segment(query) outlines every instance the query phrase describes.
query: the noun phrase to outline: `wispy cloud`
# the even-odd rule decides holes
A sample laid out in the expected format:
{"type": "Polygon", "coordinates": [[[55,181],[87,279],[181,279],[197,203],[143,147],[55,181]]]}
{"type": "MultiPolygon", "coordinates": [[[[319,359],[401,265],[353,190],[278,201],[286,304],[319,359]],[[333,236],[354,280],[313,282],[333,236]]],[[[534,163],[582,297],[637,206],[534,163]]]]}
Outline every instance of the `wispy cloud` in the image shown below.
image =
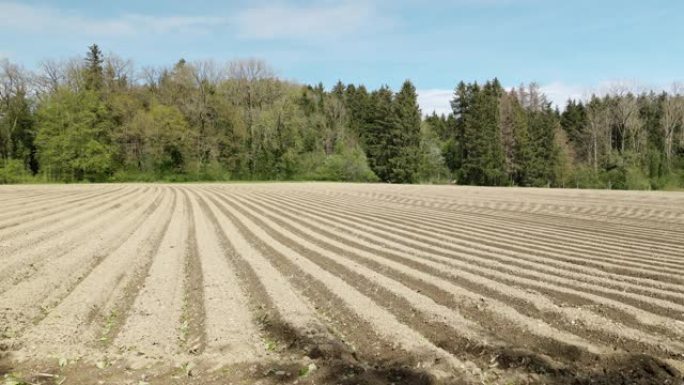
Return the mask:
{"type": "Polygon", "coordinates": [[[0,29],[18,32],[34,32],[55,35],[62,35],[85,34],[98,37],[133,37],[151,33],[158,34],[188,31],[192,29],[196,31],[227,23],[227,19],[213,16],[153,16],[134,14],[127,14],[112,18],[98,18],[88,17],[79,13],[47,6],[27,5],[14,2],[0,2],[0,29]]]}
{"type": "Polygon", "coordinates": [[[589,98],[592,92],[590,88],[580,85],[569,84],[562,82],[552,82],[539,87],[543,94],[544,93],[549,101],[554,105],[562,109],[566,104],[569,99],[582,100],[589,98]]]}
{"type": "Polygon", "coordinates": [[[248,8],[240,12],[234,20],[241,37],[245,38],[270,40],[275,39],[304,39],[312,41],[340,37],[352,34],[360,30],[375,30],[386,27],[391,24],[388,18],[380,15],[372,2],[351,1],[340,4],[332,4],[309,6],[280,4],[276,5],[266,5],[248,8]]]}
{"type": "Polygon", "coordinates": [[[439,115],[443,114],[448,115],[452,110],[450,104],[450,102],[453,97],[453,90],[437,89],[427,89],[423,90],[417,90],[418,98],[418,102],[423,114],[430,115],[434,112],[439,115]]]}
{"type": "Polygon", "coordinates": [[[586,85],[576,85],[559,82],[554,82],[540,86],[541,90],[553,104],[563,109],[566,103],[569,99],[582,100],[589,100],[594,95],[602,96],[613,94],[622,94],[627,93],[640,94],[646,92],[679,92],[682,83],[676,80],[669,83],[648,83],[633,79],[613,79],[602,81],[592,86],[586,85]]]}
{"type": "MultiPolygon", "coordinates": [[[[612,82],[602,82],[596,87],[589,87],[578,85],[573,85],[560,82],[554,82],[539,86],[541,90],[552,104],[562,109],[565,105],[568,99],[586,100],[590,97],[592,93],[607,93],[612,82]]],[[[418,90],[418,101],[422,111],[426,115],[432,114],[433,111],[439,114],[448,114],[452,112],[450,102],[453,98],[453,90],[449,89],[428,89],[424,90],[418,90]]]]}
{"type": "MultiPolygon", "coordinates": [[[[684,82],[674,82],[666,84],[647,84],[634,80],[617,79],[602,81],[594,85],[571,84],[559,81],[549,83],[540,85],[540,89],[550,102],[562,110],[569,99],[580,100],[589,100],[593,94],[601,96],[609,94],[629,92],[635,93],[650,92],[648,91],[659,92],[665,91],[674,92],[682,92],[684,89],[684,82]]],[[[418,90],[418,101],[422,111],[426,115],[432,114],[433,111],[439,114],[447,114],[451,112],[450,102],[453,98],[453,90],[447,89],[427,89],[423,90],[418,90]]]]}

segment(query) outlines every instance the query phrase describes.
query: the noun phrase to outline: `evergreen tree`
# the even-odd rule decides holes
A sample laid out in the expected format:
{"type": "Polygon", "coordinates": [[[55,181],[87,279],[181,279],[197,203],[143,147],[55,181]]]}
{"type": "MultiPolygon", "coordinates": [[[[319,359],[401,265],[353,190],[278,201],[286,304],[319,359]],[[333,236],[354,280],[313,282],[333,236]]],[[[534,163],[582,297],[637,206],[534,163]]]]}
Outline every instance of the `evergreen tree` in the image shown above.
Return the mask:
{"type": "Polygon", "coordinates": [[[500,185],[506,183],[505,164],[501,135],[499,129],[499,99],[504,91],[496,79],[481,87],[476,83],[470,85],[460,84],[456,92],[456,98],[451,102],[457,122],[457,139],[460,149],[459,159],[456,163],[459,183],[479,185],[500,185]]]}
{"type": "Polygon", "coordinates": [[[389,181],[393,183],[412,183],[416,181],[419,159],[420,145],[421,113],[417,101],[417,96],[415,86],[408,80],[403,83],[401,90],[396,94],[393,102],[392,117],[392,125],[389,140],[387,145],[390,156],[389,162],[390,172],[389,181]]]}
{"type": "Polygon", "coordinates": [[[102,88],[104,79],[103,72],[103,56],[97,44],[94,44],[90,46],[85,59],[86,64],[85,71],[85,89],[91,91],[100,91],[102,88]]]}
{"type": "Polygon", "coordinates": [[[339,80],[338,81],[333,87],[331,91],[331,94],[340,99],[344,98],[345,87],[343,83],[339,80]]]}
{"type": "Polygon", "coordinates": [[[392,166],[389,161],[393,156],[393,148],[387,145],[390,144],[393,127],[392,115],[393,103],[393,95],[391,90],[385,86],[372,93],[370,97],[370,112],[365,123],[361,129],[364,148],[366,152],[371,170],[383,181],[388,182],[392,180],[392,166]]]}
{"type": "Polygon", "coordinates": [[[468,156],[468,149],[465,144],[466,136],[466,127],[465,118],[468,114],[471,103],[472,93],[472,87],[461,81],[457,86],[454,92],[454,99],[450,102],[455,120],[454,127],[454,137],[449,139],[445,148],[445,157],[447,160],[447,164],[451,172],[455,174],[460,178],[461,176],[461,168],[465,160],[468,156]]]}
{"type": "MultiPolygon", "coordinates": [[[[587,113],[584,104],[580,101],[568,100],[565,109],[561,115],[560,122],[563,129],[574,147],[578,148],[586,145],[587,137],[587,113]]],[[[586,151],[581,153],[586,155],[586,151]]],[[[583,159],[587,159],[585,155],[583,159]]]]}
{"type": "Polygon", "coordinates": [[[365,86],[361,85],[357,87],[351,84],[346,87],[344,98],[345,98],[345,104],[348,114],[348,122],[350,131],[355,135],[360,137],[362,136],[364,127],[370,119],[371,99],[365,86]]]}
{"type": "Polygon", "coordinates": [[[531,156],[530,161],[526,166],[525,170],[527,177],[532,185],[539,186],[547,186],[554,185],[556,181],[555,171],[559,163],[559,151],[556,140],[556,131],[559,125],[557,117],[548,104],[539,111],[529,111],[528,123],[529,141],[530,139],[531,156]]]}
{"type": "Polygon", "coordinates": [[[504,93],[500,100],[500,127],[505,163],[505,170],[508,178],[513,184],[525,186],[529,184],[527,172],[527,168],[530,162],[532,149],[530,143],[527,114],[520,102],[517,93],[513,90],[509,93],[504,93]]]}

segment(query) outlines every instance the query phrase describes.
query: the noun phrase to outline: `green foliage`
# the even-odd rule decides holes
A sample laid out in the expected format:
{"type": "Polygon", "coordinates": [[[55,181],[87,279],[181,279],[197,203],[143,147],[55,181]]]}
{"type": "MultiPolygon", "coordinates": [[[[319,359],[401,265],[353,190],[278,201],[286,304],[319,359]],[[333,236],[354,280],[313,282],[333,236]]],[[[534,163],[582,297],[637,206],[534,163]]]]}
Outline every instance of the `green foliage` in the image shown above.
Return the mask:
{"type": "Polygon", "coordinates": [[[363,139],[364,148],[368,157],[370,166],[373,171],[382,181],[387,182],[391,181],[391,177],[392,171],[390,163],[391,158],[396,155],[394,146],[390,147],[391,134],[392,128],[392,104],[393,94],[387,87],[383,87],[371,94],[370,112],[367,123],[363,126],[361,135],[363,139]]]}
{"type": "Polygon", "coordinates": [[[139,111],[134,117],[130,125],[130,131],[140,138],[141,150],[135,155],[139,156],[134,159],[129,159],[127,163],[131,166],[137,165],[139,170],[145,172],[157,172],[163,174],[181,173],[188,170],[191,157],[190,150],[193,144],[193,138],[186,121],[180,111],[174,107],[155,104],[147,111],[139,111]]]}
{"type": "Polygon", "coordinates": [[[529,146],[530,156],[526,165],[525,173],[530,185],[535,186],[548,186],[556,184],[556,173],[559,161],[559,151],[555,140],[556,118],[548,106],[540,111],[533,111],[529,112],[528,123],[529,141],[527,145],[529,146]]]}
{"type": "Polygon", "coordinates": [[[85,69],[85,86],[86,90],[95,91],[100,91],[102,88],[104,79],[102,63],[103,63],[103,55],[97,44],[94,44],[89,47],[89,50],[85,60],[86,65],[85,69]]]}
{"type": "Polygon", "coordinates": [[[40,162],[43,166],[43,172],[51,179],[66,181],[77,181],[81,180],[96,181],[105,181],[112,171],[112,164],[113,149],[110,142],[110,134],[112,127],[112,123],[108,118],[108,110],[95,93],[90,91],[74,92],[64,89],[60,89],[45,103],[40,107],[37,113],[37,121],[38,133],[36,140],[40,162]]]}
{"type": "Polygon", "coordinates": [[[383,181],[393,183],[413,183],[417,181],[420,158],[420,140],[421,116],[417,101],[416,89],[410,81],[405,81],[400,91],[395,96],[389,88],[384,87],[372,93],[370,107],[366,123],[361,126],[361,134],[371,169],[383,181]]]}
{"type": "Polygon", "coordinates": [[[20,160],[10,159],[0,164],[0,184],[8,184],[25,183],[34,181],[35,179],[28,170],[27,171],[23,164],[20,160]]]}
{"type": "Polygon", "coordinates": [[[459,145],[458,158],[455,164],[459,183],[475,185],[502,185],[507,183],[507,178],[504,169],[504,158],[499,127],[499,99],[504,91],[496,79],[492,82],[488,82],[482,87],[476,83],[468,85],[461,83],[457,88],[452,105],[457,120],[456,127],[456,141],[459,145]]]}
{"type": "Polygon", "coordinates": [[[370,168],[364,153],[360,149],[356,148],[350,150],[346,150],[338,154],[331,155],[326,157],[321,166],[316,169],[313,175],[313,179],[319,180],[334,181],[359,182],[375,182],[379,180],[370,168]]]}
{"type": "Polygon", "coordinates": [[[653,94],[593,96],[588,103],[570,100],[562,113],[553,109],[535,84],[505,91],[497,79],[480,84],[462,82],[455,88],[451,114],[422,117],[414,85],[407,80],[396,93],[386,86],[370,92],[365,86],[338,82],[328,91],[323,85],[305,86],[277,79],[265,63],[253,59],[234,62],[224,69],[211,62],[190,63],[182,59],[170,67],[145,72],[145,82],[131,82],[144,77],[134,73],[129,63],[114,56],[105,56],[96,44],[90,46],[83,60],[75,60],[33,83],[30,73],[4,59],[0,63],[0,183],[107,181],[165,181],[174,182],[248,180],[382,181],[392,183],[452,183],[501,186],[505,185],[629,189],[674,189],[684,186],[684,95],[653,94]]]}
{"type": "Polygon", "coordinates": [[[572,184],[566,187],[585,188],[598,189],[605,188],[598,173],[588,166],[577,166],[574,170],[570,178],[572,184]]]}
{"type": "Polygon", "coordinates": [[[580,146],[586,140],[585,129],[587,125],[587,112],[585,106],[580,102],[573,100],[569,100],[561,116],[560,122],[563,129],[566,133],[571,143],[576,146],[580,146]]]}
{"type": "Polygon", "coordinates": [[[451,174],[447,166],[444,153],[438,132],[435,132],[432,124],[425,122],[422,127],[420,138],[420,145],[419,160],[417,170],[417,178],[420,183],[445,183],[450,180],[451,174]]]}
{"type": "Polygon", "coordinates": [[[653,186],[647,175],[640,169],[635,167],[630,167],[626,169],[625,176],[625,189],[636,190],[649,190],[657,186],[653,186]]]}
{"type": "Polygon", "coordinates": [[[391,150],[391,158],[389,159],[390,171],[389,181],[393,183],[415,183],[418,178],[418,170],[421,160],[421,112],[418,105],[416,90],[413,84],[408,80],[403,83],[401,90],[395,96],[392,109],[390,139],[387,144],[391,150]]]}

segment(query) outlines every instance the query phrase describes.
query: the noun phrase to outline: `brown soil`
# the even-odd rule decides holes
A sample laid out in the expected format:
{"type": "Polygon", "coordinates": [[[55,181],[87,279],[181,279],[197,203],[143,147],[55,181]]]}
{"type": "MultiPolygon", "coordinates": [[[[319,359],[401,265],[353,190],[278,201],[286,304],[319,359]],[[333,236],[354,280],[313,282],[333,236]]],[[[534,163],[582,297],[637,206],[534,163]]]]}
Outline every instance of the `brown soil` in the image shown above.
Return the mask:
{"type": "Polygon", "coordinates": [[[0,186],[0,383],[9,384],[415,384],[684,385],[684,193],[625,192],[441,186],[408,186],[314,183],[277,183],[269,184],[0,186]]]}

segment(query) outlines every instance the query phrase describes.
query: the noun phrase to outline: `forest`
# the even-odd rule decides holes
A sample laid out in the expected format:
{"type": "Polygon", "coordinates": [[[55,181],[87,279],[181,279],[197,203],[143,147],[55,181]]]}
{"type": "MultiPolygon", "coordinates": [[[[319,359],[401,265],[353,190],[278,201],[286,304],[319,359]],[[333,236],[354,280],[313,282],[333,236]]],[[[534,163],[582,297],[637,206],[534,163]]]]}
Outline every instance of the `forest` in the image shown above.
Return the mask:
{"type": "Polygon", "coordinates": [[[423,114],[418,106],[416,88],[408,79],[397,92],[385,86],[370,91],[363,85],[338,83],[328,90],[322,85],[304,85],[280,79],[265,62],[255,59],[237,60],[222,66],[212,61],[188,62],[182,59],[170,67],[136,69],[131,61],[102,51],[93,44],[82,58],[43,61],[35,71],[5,59],[0,62],[0,183],[70,182],[278,180],[314,180],[401,183],[452,183],[464,185],[631,189],[674,189],[684,187],[684,94],[680,92],[632,92],[624,88],[583,100],[570,100],[559,109],[553,106],[534,83],[506,90],[497,78],[484,83],[462,82],[455,86],[450,115],[423,114]]]}

